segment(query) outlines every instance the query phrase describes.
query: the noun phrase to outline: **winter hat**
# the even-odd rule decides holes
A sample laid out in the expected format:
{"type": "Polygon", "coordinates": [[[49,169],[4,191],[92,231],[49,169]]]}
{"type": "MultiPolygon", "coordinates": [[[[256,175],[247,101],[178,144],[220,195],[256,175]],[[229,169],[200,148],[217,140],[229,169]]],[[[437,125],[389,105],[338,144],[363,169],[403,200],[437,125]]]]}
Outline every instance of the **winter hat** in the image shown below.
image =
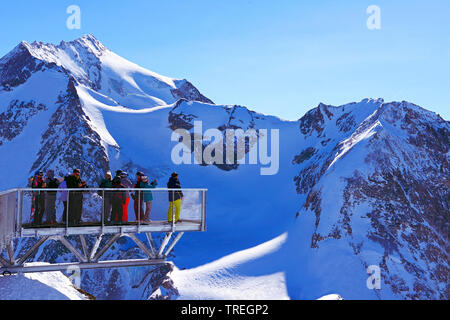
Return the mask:
{"type": "Polygon", "coordinates": [[[140,171],[139,170],[136,174],[136,176],[141,176],[141,177],[146,175],[142,172],[140,171]]]}
{"type": "Polygon", "coordinates": [[[122,175],[120,174],[124,171],[120,170],[116,170],[116,176],[122,175]]]}
{"type": "Polygon", "coordinates": [[[33,174],[36,176],[43,175],[43,171],[38,170],[33,174]]]}
{"type": "Polygon", "coordinates": [[[123,170],[120,174],[121,177],[127,177],[128,175],[128,173],[124,171],[123,170]]]}
{"type": "Polygon", "coordinates": [[[173,172],[171,175],[171,177],[177,177],[178,175],[178,173],[177,172],[173,172]]]}
{"type": "Polygon", "coordinates": [[[105,177],[106,176],[112,177],[112,175],[110,171],[108,171],[105,173],[105,177]]]}

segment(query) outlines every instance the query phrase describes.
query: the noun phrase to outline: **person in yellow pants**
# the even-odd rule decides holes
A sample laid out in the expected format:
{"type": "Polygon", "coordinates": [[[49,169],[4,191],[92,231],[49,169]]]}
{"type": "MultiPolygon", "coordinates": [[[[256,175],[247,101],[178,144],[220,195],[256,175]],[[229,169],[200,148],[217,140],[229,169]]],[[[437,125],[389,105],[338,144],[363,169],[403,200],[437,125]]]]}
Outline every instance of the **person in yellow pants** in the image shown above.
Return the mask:
{"type": "Polygon", "coordinates": [[[173,201],[169,202],[168,217],[168,221],[172,223],[173,217],[174,214],[175,220],[176,223],[178,221],[180,217],[181,203],[181,199],[180,199],[173,201]]]}
{"type": "Polygon", "coordinates": [[[183,194],[181,190],[181,185],[176,172],[173,172],[167,184],[167,188],[172,189],[179,189],[177,190],[169,191],[169,202],[168,217],[168,221],[171,222],[173,221],[173,214],[175,217],[175,222],[179,221],[180,215],[181,205],[181,201],[183,197],[183,194]]]}

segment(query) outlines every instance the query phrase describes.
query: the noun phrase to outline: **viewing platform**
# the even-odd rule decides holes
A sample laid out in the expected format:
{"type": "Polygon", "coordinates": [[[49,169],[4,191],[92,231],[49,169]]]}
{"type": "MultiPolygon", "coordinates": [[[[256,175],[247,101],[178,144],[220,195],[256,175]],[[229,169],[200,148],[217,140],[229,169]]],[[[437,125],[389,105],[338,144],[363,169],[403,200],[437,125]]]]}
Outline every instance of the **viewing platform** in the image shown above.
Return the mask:
{"type": "Polygon", "coordinates": [[[199,232],[206,231],[206,189],[178,189],[156,188],[147,189],[121,188],[40,189],[20,188],[0,192],[0,273],[57,271],[55,270],[65,270],[69,267],[94,268],[136,266],[167,263],[166,258],[185,232],[199,232]],[[39,248],[49,239],[60,241],[76,258],[78,262],[28,266],[25,262],[30,261],[39,248]],[[99,260],[104,254],[119,238],[125,236],[131,238],[149,259],[109,260],[99,260]],[[16,238],[32,238],[36,241],[26,253],[18,257],[13,245],[16,238]],[[166,233],[158,247],[152,237],[153,233],[166,233]],[[73,242],[77,236],[82,244],[82,251],[78,250],[73,242]],[[180,199],[170,206],[169,193],[180,199]],[[94,237],[89,248],[86,237],[94,237]],[[179,208],[179,219],[177,220],[177,208],[179,208]],[[108,237],[107,242],[101,240],[108,237]]]}

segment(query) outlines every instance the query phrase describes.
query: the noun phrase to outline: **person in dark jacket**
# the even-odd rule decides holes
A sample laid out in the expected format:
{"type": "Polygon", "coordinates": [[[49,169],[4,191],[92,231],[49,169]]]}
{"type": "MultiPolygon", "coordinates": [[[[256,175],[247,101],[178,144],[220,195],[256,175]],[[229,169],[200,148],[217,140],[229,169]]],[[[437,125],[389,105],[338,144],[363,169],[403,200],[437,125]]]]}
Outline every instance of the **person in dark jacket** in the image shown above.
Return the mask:
{"type": "MultiPolygon", "coordinates": [[[[143,200],[142,193],[139,191],[135,191],[134,195],[132,194],[131,196],[134,201],[134,209],[136,220],[137,221],[141,221],[143,216],[143,208],[142,210],[143,200]]],[[[145,174],[139,171],[136,174],[136,181],[137,181],[133,188],[140,188],[141,182],[141,177],[145,174]]]]}
{"type": "MultiPolygon", "coordinates": [[[[44,214],[45,206],[45,193],[42,191],[33,191],[32,210],[32,219],[31,223],[34,225],[38,225],[42,224],[42,219],[44,214]]],[[[39,170],[35,172],[34,176],[30,181],[32,189],[41,189],[46,187],[44,178],[43,177],[43,172],[39,170]]]]}
{"type": "MultiPolygon", "coordinates": [[[[46,223],[53,224],[57,223],[56,222],[56,198],[57,192],[55,191],[46,191],[45,200],[45,209],[46,223]]],[[[48,170],[47,173],[47,177],[45,181],[46,185],[46,188],[53,189],[57,189],[59,185],[59,182],[57,178],[55,178],[53,170],[48,170]]]]}
{"type": "MultiPolygon", "coordinates": [[[[168,221],[171,222],[173,221],[173,215],[175,218],[175,222],[178,222],[180,216],[181,206],[181,201],[183,198],[183,194],[181,190],[177,190],[175,191],[169,191],[169,202],[168,217],[168,221]]],[[[181,189],[181,185],[176,172],[173,172],[167,184],[167,188],[172,189],[181,189]]]]}
{"type": "MultiPolygon", "coordinates": [[[[69,213],[68,222],[70,226],[76,226],[81,224],[82,209],[83,195],[82,191],[70,191],[68,199],[68,211],[69,213]]],[[[86,181],[82,181],[80,177],[80,169],[74,169],[72,174],[66,177],[67,188],[71,189],[72,188],[87,188],[86,181]]]]}
{"type": "MultiPolygon", "coordinates": [[[[108,223],[112,221],[111,219],[112,201],[113,192],[109,191],[103,191],[105,192],[100,191],[98,195],[103,196],[104,194],[103,205],[103,213],[104,221],[108,223]]],[[[99,186],[101,188],[112,188],[112,179],[111,172],[107,171],[109,172],[106,172],[105,177],[101,182],[99,186]]]]}

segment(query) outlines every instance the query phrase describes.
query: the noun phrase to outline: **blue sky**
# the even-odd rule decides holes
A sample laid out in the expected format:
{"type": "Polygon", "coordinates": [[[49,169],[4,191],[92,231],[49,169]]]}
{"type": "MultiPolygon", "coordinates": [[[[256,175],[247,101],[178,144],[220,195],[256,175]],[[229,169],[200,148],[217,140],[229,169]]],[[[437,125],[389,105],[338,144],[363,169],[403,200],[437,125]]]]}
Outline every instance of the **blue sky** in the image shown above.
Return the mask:
{"type": "Polygon", "coordinates": [[[4,55],[22,40],[58,43],[62,40],[68,41],[90,32],[116,53],[144,67],[166,76],[188,79],[204,94],[218,104],[237,104],[246,106],[253,110],[287,119],[296,120],[320,102],[338,105],[367,98],[383,97],[386,101],[407,100],[438,113],[446,119],[450,119],[450,0],[413,1],[391,0],[320,1],[226,0],[176,0],[96,1],[74,0],[69,1],[3,1],[0,11],[0,56],[4,55]],[[67,7],[74,4],[81,8],[81,30],[70,30],[66,27],[67,7]],[[369,30],[365,24],[369,16],[366,12],[368,5],[377,5],[381,11],[381,30],[369,30]]]}

